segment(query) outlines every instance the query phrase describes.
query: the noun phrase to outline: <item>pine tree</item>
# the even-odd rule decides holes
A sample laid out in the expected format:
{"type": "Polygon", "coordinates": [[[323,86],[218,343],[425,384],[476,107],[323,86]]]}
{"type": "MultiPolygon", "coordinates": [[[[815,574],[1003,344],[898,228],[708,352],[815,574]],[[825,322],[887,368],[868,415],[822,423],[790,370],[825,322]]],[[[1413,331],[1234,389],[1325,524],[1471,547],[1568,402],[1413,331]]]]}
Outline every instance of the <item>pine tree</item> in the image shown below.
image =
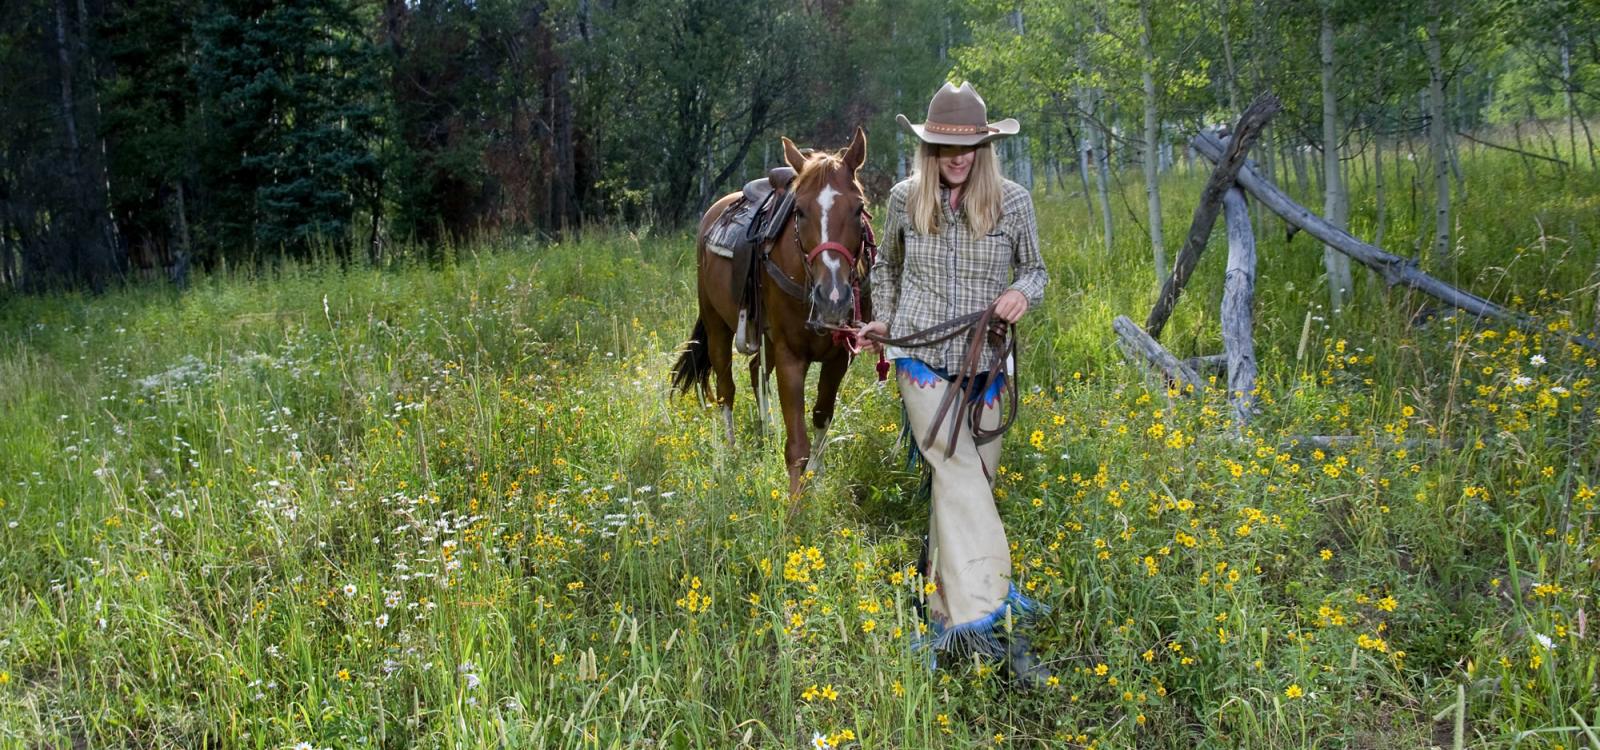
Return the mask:
{"type": "Polygon", "coordinates": [[[326,241],[343,255],[348,253],[357,198],[375,189],[379,168],[374,152],[377,124],[373,94],[378,90],[375,51],[346,0],[292,0],[274,3],[228,0],[197,26],[198,58],[196,65],[206,129],[202,169],[215,189],[209,219],[225,249],[246,248],[251,255],[271,255],[283,250],[304,257],[318,241],[326,241]]]}

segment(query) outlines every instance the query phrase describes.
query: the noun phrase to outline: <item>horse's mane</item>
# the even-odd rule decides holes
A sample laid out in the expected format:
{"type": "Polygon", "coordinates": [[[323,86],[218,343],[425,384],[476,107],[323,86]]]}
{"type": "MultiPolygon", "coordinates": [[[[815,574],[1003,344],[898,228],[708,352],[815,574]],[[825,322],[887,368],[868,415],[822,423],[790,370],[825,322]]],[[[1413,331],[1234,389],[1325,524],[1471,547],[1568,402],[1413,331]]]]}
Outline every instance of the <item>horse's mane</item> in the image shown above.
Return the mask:
{"type": "MultiPolygon", "coordinates": [[[[825,151],[817,150],[808,152],[804,167],[796,177],[795,190],[820,190],[821,186],[817,184],[824,180],[826,175],[832,174],[835,170],[844,169],[843,150],[835,151],[825,151]]],[[[864,196],[865,191],[858,179],[853,174],[851,181],[856,190],[864,196]]]]}

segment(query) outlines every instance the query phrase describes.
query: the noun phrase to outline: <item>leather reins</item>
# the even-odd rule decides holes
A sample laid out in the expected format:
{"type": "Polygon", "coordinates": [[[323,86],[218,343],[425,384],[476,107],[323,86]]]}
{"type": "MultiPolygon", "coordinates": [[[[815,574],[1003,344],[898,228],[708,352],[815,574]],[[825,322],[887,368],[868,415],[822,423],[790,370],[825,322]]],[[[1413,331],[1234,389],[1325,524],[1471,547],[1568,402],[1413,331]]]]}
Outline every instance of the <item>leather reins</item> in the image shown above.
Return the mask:
{"type": "Polygon", "coordinates": [[[898,338],[870,334],[866,337],[879,344],[904,348],[922,348],[945,342],[969,331],[971,335],[965,357],[952,378],[952,384],[943,397],[933,419],[923,449],[931,448],[943,422],[949,416],[949,437],[947,442],[946,459],[953,454],[965,410],[965,420],[970,426],[976,444],[983,444],[1000,436],[1010,428],[1016,419],[1019,400],[1014,376],[1005,377],[1001,387],[1008,404],[1003,421],[993,430],[980,425],[983,406],[976,389],[989,387],[1004,371],[1008,360],[1015,362],[1017,354],[1015,324],[996,319],[992,305],[982,310],[954,318],[898,338]],[[979,376],[984,339],[988,334],[1000,338],[995,354],[981,380],[979,376]]]}

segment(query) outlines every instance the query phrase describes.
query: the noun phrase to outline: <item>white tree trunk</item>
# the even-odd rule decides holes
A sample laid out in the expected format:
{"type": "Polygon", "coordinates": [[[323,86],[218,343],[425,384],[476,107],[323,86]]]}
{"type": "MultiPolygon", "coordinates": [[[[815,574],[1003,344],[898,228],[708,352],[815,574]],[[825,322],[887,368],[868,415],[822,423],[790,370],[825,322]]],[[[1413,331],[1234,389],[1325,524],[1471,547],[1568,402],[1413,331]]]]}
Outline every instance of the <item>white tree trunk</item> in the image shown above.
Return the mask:
{"type": "Polygon", "coordinates": [[[1310,176],[1305,156],[1306,145],[1295,142],[1290,148],[1289,158],[1292,162],[1297,190],[1297,198],[1304,199],[1308,196],[1313,195],[1310,176]]]}
{"type": "MultiPolygon", "coordinates": [[[[1320,40],[1323,148],[1324,170],[1324,214],[1326,219],[1342,230],[1347,228],[1348,200],[1339,155],[1339,132],[1336,94],[1334,89],[1335,39],[1334,28],[1328,6],[1324,1],[1321,16],[1321,36],[1320,40]]],[[[1351,272],[1348,258],[1331,247],[1325,245],[1323,260],[1330,293],[1330,308],[1335,313],[1342,312],[1345,300],[1351,289],[1351,272]]]]}
{"type": "MultiPolygon", "coordinates": [[[[1095,215],[1094,194],[1090,179],[1091,163],[1094,157],[1093,136],[1089,119],[1086,114],[1080,121],[1080,131],[1077,144],[1077,170],[1079,174],[1086,208],[1086,219],[1092,221],[1095,215]]],[[[1085,97],[1080,90],[1079,97],[1080,104],[1085,101],[1085,97]]]]}
{"type": "MultiPolygon", "coordinates": [[[[1099,92],[1094,86],[1083,86],[1078,91],[1079,107],[1081,114],[1080,162],[1086,202],[1090,202],[1091,216],[1093,207],[1090,196],[1089,174],[1092,169],[1095,173],[1096,189],[1102,216],[1102,239],[1107,257],[1112,253],[1113,237],[1112,215],[1109,203],[1109,170],[1106,162],[1101,129],[1094,121],[1098,114],[1099,92]]],[[[1075,52],[1078,65],[1086,73],[1091,70],[1085,43],[1080,42],[1075,52]]],[[[1094,22],[1094,29],[1098,34],[1100,27],[1098,15],[1094,22]]]]}
{"type": "Polygon", "coordinates": [[[1441,14],[1438,0],[1430,0],[1426,47],[1430,76],[1428,95],[1430,142],[1434,165],[1434,179],[1436,191],[1435,226],[1433,253],[1436,268],[1446,268],[1450,262],[1450,144],[1445,119],[1444,74],[1440,36],[1441,14]]]}
{"type": "MultiPolygon", "coordinates": [[[[1112,252],[1114,241],[1114,231],[1112,211],[1109,201],[1109,186],[1110,182],[1108,148],[1109,136],[1102,126],[1091,121],[1099,112],[1098,108],[1101,100],[1101,91],[1093,87],[1085,87],[1082,91],[1082,102],[1084,137],[1088,153],[1095,161],[1096,187],[1102,222],[1102,236],[1105,252],[1108,258],[1112,252]]],[[[1090,69],[1087,59],[1087,50],[1081,43],[1077,52],[1080,65],[1086,72],[1090,69]]],[[[1098,14],[1094,23],[1095,33],[1102,31],[1098,14]]]]}
{"type": "Polygon", "coordinates": [[[1240,112],[1240,107],[1236,68],[1232,48],[1229,21],[1231,10],[1231,0],[1219,0],[1219,6],[1218,10],[1221,26],[1221,32],[1227,77],[1227,90],[1229,98],[1230,113],[1236,115],[1240,112]]]}
{"type": "Polygon", "coordinates": [[[1010,140],[1015,141],[1013,145],[1013,160],[1015,164],[1014,170],[1017,175],[1016,181],[1025,187],[1031,192],[1035,190],[1035,181],[1030,142],[1027,136],[1020,135],[1010,140]]]}
{"type": "Polygon", "coordinates": [[[1113,214],[1109,198],[1110,171],[1109,164],[1109,134],[1103,129],[1095,129],[1095,149],[1097,189],[1102,218],[1104,244],[1107,255],[1111,254],[1114,241],[1114,229],[1113,214]]]}
{"type": "MultiPolygon", "coordinates": [[[[1026,187],[1031,193],[1035,188],[1035,184],[1030,140],[1025,134],[1011,139],[1011,157],[1015,164],[1016,181],[1026,187]]],[[[1025,34],[1025,24],[1022,10],[1019,4],[1011,13],[1011,20],[1015,34],[1020,38],[1025,34]]]]}
{"type": "Polygon", "coordinates": [[[1576,138],[1576,108],[1574,104],[1570,42],[1566,26],[1562,25],[1560,29],[1560,61],[1562,69],[1564,99],[1567,112],[1567,122],[1569,134],[1569,144],[1572,155],[1572,162],[1575,167],[1578,163],[1578,154],[1576,138]]]}
{"type": "Polygon", "coordinates": [[[1382,247],[1387,221],[1386,203],[1387,197],[1387,186],[1382,159],[1384,141],[1381,133],[1375,133],[1373,164],[1376,223],[1374,234],[1373,244],[1382,247]]]}
{"type": "Polygon", "coordinates": [[[1158,284],[1163,281],[1168,271],[1164,248],[1160,193],[1158,184],[1160,151],[1159,132],[1155,84],[1153,74],[1155,62],[1152,39],[1153,33],[1150,17],[1150,0],[1141,0],[1139,7],[1141,24],[1140,43],[1142,62],[1142,78],[1144,94],[1144,148],[1143,161],[1148,203],[1149,225],[1156,279],[1158,284]]]}

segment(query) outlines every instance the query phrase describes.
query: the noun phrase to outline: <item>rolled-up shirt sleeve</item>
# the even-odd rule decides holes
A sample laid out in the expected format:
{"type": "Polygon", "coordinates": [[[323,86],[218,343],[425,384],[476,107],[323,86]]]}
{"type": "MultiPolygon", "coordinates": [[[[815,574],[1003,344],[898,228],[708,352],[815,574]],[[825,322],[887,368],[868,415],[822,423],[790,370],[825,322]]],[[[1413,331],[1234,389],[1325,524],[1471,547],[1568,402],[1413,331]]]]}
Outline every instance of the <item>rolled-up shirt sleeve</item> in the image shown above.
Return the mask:
{"type": "Polygon", "coordinates": [[[903,219],[905,198],[904,191],[897,186],[891,193],[886,211],[886,222],[883,232],[884,241],[878,250],[878,258],[870,270],[871,300],[874,320],[882,322],[887,326],[892,326],[900,294],[904,257],[903,219]]]}
{"type": "Polygon", "coordinates": [[[1035,308],[1042,302],[1044,291],[1049,279],[1042,257],[1034,208],[1030,195],[1019,201],[1015,240],[1012,259],[1014,275],[1013,281],[1008,288],[1021,292],[1028,301],[1029,308],[1035,308]]]}

